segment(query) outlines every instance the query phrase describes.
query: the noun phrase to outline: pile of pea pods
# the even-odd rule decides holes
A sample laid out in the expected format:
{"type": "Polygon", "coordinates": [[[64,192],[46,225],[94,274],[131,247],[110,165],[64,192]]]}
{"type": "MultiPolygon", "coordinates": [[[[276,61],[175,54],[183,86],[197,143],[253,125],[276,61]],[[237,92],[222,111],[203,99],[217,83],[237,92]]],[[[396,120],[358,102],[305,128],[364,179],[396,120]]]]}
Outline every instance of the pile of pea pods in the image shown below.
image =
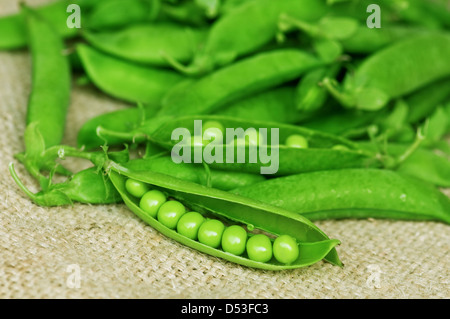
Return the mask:
{"type": "Polygon", "coordinates": [[[450,186],[450,3],[442,0],[62,0],[36,8],[23,5],[18,14],[0,17],[0,50],[28,49],[32,60],[32,88],[28,103],[23,152],[14,156],[39,183],[42,190],[34,194],[23,183],[10,163],[11,177],[35,204],[42,206],[60,206],[74,204],[125,204],[141,219],[164,235],[201,252],[249,267],[274,270],[304,267],[322,260],[341,266],[336,247],[341,241],[329,237],[312,222],[319,220],[351,218],[356,219],[376,218],[450,223],[450,199],[441,190],[450,186]],[[77,145],[62,145],[73,83],[94,87],[101,93],[125,102],[126,108],[89,119],[78,132],[77,145]],[[61,160],[69,157],[80,158],[92,163],[91,167],[77,172],[70,171],[61,160]],[[267,158],[250,156],[255,149],[276,156],[276,169],[270,172],[267,158]],[[249,134],[226,142],[222,139],[229,129],[240,129],[249,134]],[[226,150],[242,150],[249,155],[240,161],[234,152],[230,161],[226,150]],[[179,128],[189,133],[189,141],[173,138],[179,128]],[[213,149],[215,162],[196,156],[213,149]],[[55,175],[68,176],[64,182],[55,182],[55,175]],[[176,148],[183,149],[182,157],[173,156],[176,148]]]}

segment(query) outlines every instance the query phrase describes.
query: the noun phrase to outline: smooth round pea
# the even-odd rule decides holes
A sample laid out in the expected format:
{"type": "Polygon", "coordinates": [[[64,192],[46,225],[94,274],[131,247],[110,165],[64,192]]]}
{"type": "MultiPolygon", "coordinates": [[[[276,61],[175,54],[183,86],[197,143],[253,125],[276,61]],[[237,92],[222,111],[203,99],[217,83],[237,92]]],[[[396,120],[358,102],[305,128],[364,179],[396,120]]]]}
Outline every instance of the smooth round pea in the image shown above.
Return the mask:
{"type": "Polygon", "coordinates": [[[247,231],[242,227],[237,225],[233,225],[226,228],[222,236],[222,249],[226,252],[236,255],[240,255],[244,253],[246,247],[247,235],[247,231]]]}
{"type": "Polygon", "coordinates": [[[334,150],[347,151],[350,149],[347,146],[339,144],[335,145],[331,148],[334,150]]]}
{"type": "Polygon", "coordinates": [[[293,148],[308,148],[309,146],[308,140],[304,137],[303,136],[294,134],[295,135],[290,135],[286,140],[286,146],[293,148]]]}
{"type": "Polygon", "coordinates": [[[281,263],[286,264],[290,264],[298,259],[299,254],[299,250],[298,245],[295,239],[288,235],[281,235],[275,239],[273,246],[273,252],[275,259],[281,263]]]}
{"type": "Polygon", "coordinates": [[[191,146],[197,147],[201,147],[205,145],[205,144],[201,136],[192,136],[191,139],[191,146]]]}
{"type": "Polygon", "coordinates": [[[223,137],[224,128],[222,124],[220,122],[216,121],[206,121],[202,126],[202,134],[205,145],[213,141],[219,136],[220,139],[224,138],[223,137]]]}
{"type": "Polygon", "coordinates": [[[204,222],[200,227],[198,233],[198,238],[199,242],[214,248],[218,248],[220,246],[223,232],[225,228],[224,224],[220,221],[215,219],[209,219],[204,222]]]}
{"type": "Polygon", "coordinates": [[[264,143],[264,137],[256,130],[251,130],[247,132],[245,133],[248,133],[244,136],[242,136],[235,138],[232,142],[231,140],[229,144],[235,143],[233,144],[236,146],[254,146],[263,145],[264,143]]]}
{"type": "Polygon", "coordinates": [[[150,190],[150,185],[146,184],[146,183],[136,180],[130,178],[126,180],[125,186],[128,193],[135,197],[140,198],[147,192],[150,190]]]}
{"type": "Polygon", "coordinates": [[[156,217],[158,210],[162,204],[163,204],[167,201],[166,197],[161,191],[157,190],[150,190],[142,196],[139,206],[143,210],[151,216],[156,217]]]}
{"type": "Polygon", "coordinates": [[[250,259],[255,261],[262,262],[268,262],[272,257],[272,244],[268,236],[262,234],[258,234],[249,238],[246,245],[247,254],[250,259]]]}
{"type": "Polygon", "coordinates": [[[175,229],[180,218],[184,215],[186,211],[184,205],[177,201],[168,201],[161,205],[157,213],[157,220],[162,224],[167,227],[171,229],[175,229]]]}
{"type": "Polygon", "coordinates": [[[189,212],[180,217],[177,226],[177,232],[180,234],[193,240],[197,240],[198,236],[198,232],[200,227],[206,219],[199,213],[197,212],[189,212]]]}

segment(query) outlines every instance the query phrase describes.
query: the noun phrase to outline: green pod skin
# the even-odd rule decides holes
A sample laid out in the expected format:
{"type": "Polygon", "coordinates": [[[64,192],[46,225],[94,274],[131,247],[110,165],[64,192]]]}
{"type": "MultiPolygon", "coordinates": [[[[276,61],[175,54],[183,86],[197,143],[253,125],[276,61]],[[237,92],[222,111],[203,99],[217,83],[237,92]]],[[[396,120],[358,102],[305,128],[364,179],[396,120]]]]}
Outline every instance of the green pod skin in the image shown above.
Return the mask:
{"type": "Polygon", "coordinates": [[[388,170],[368,169],[348,169],[342,170],[323,171],[277,178],[247,187],[233,190],[233,193],[296,212],[311,220],[337,219],[350,218],[375,218],[401,220],[430,220],[450,223],[450,199],[432,185],[417,179],[388,170]]]}
{"type": "Polygon", "coordinates": [[[213,112],[214,115],[225,116],[243,119],[249,119],[261,121],[269,121],[273,122],[293,124],[305,119],[308,116],[303,113],[298,111],[295,106],[295,88],[291,86],[281,86],[281,87],[253,95],[227,105],[213,112]]]}
{"type": "Polygon", "coordinates": [[[197,80],[176,87],[167,93],[162,102],[162,108],[158,115],[163,116],[198,114],[211,113],[227,104],[250,95],[269,89],[298,78],[305,72],[321,65],[320,61],[311,55],[298,50],[284,49],[255,55],[225,67],[197,80]]]}
{"type": "Polygon", "coordinates": [[[38,129],[42,135],[46,148],[60,144],[63,138],[64,134],[67,111],[70,101],[71,80],[70,73],[70,66],[67,57],[63,55],[64,47],[63,41],[58,34],[54,32],[53,27],[43,18],[35,12],[28,8],[24,8],[25,15],[30,48],[32,57],[32,86],[29,98],[27,110],[26,124],[37,123],[38,129]]]}
{"type": "Polygon", "coordinates": [[[78,147],[87,150],[93,149],[102,146],[106,143],[110,146],[119,145],[124,142],[122,139],[113,137],[106,140],[106,141],[97,135],[97,128],[101,126],[101,127],[119,132],[129,132],[135,129],[147,118],[149,118],[156,113],[157,109],[154,105],[149,105],[142,108],[129,108],[112,112],[102,114],[86,121],[80,129],[77,136],[77,143],[78,147]]]}
{"type": "Polygon", "coordinates": [[[407,119],[407,122],[411,124],[416,124],[432,114],[440,104],[450,97],[450,78],[445,78],[445,79],[434,82],[429,85],[414,92],[407,97],[405,99],[406,104],[410,106],[410,108],[407,119]]]}
{"type": "Polygon", "coordinates": [[[359,65],[354,74],[347,76],[344,82],[344,92],[339,92],[326,81],[326,86],[330,91],[345,107],[369,110],[377,110],[383,108],[391,99],[408,94],[428,84],[450,75],[450,65],[447,60],[450,55],[450,35],[442,33],[434,33],[425,35],[418,35],[396,43],[370,56],[359,65]]]}
{"type": "MultiPolygon", "coordinates": [[[[421,148],[416,150],[400,164],[395,170],[400,173],[424,180],[424,181],[440,187],[450,187],[450,161],[443,156],[437,154],[432,150],[421,148]]],[[[389,143],[386,148],[387,153],[396,157],[403,155],[408,149],[410,145],[397,144],[389,143]]],[[[374,145],[371,143],[359,143],[360,146],[370,150],[374,150],[374,145]]]]}
{"type": "MultiPolygon", "coordinates": [[[[0,50],[10,50],[21,49],[27,46],[28,41],[24,14],[22,12],[4,17],[0,17],[0,34],[3,34],[0,38],[0,50]]],[[[67,12],[68,6],[75,3],[71,0],[58,0],[46,5],[41,6],[34,8],[38,13],[53,26],[54,30],[64,39],[70,39],[78,35],[80,29],[67,27],[67,20],[71,12],[67,12]]],[[[103,2],[107,2],[109,0],[77,0],[75,4],[79,5],[83,16],[87,16],[92,8],[103,2]]]]}
{"type": "Polygon", "coordinates": [[[161,6],[159,20],[166,20],[182,24],[191,26],[200,27],[207,26],[209,22],[204,10],[197,5],[194,1],[185,1],[173,4],[165,2],[161,2],[161,6]]]}
{"type": "Polygon", "coordinates": [[[67,182],[53,185],[52,190],[60,191],[67,195],[72,201],[87,204],[110,204],[123,202],[122,201],[121,197],[107,176],[103,175],[101,171],[98,173],[96,168],[90,168],[78,172],[67,182]]]}
{"type": "Polygon", "coordinates": [[[75,174],[72,178],[65,182],[51,185],[49,189],[35,194],[28,190],[19,179],[14,169],[12,162],[9,167],[11,175],[17,184],[32,201],[36,204],[43,207],[53,207],[71,205],[75,202],[87,204],[110,204],[122,202],[122,198],[112,184],[109,178],[100,173],[94,168],[83,170],[75,174]]]}
{"type": "Polygon", "coordinates": [[[322,80],[326,77],[335,78],[340,69],[340,65],[332,65],[334,66],[315,69],[307,73],[299,82],[296,89],[296,99],[295,103],[299,111],[310,112],[316,111],[322,107],[325,103],[328,96],[328,91],[320,84],[322,80]]]}
{"type": "Polygon", "coordinates": [[[183,181],[166,175],[153,172],[133,172],[110,161],[108,167],[111,180],[121,195],[125,203],[139,218],[163,234],[185,245],[204,253],[246,266],[268,270],[278,270],[298,268],[307,266],[324,259],[335,265],[342,265],[336,253],[335,246],[339,244],[338,240],[330,239],[318,228],[307,219],[298,214],[268,205],[226,192],[183,181]],[[275,235],[286,234],[291,236],[299,242],[299,258],[291,264],[285,265],[272,260],[266,263],[257,262],[249,259],[244,256],[237,256],[219,249],[213,248],[184,236],[166,227],[140,209],[138,201],[127,194],[125,187],[125,178],[131,178],[147,183],[160,190],[189,207],[201,213],[209,213],[221,218],[244,225],[253,225],[257,228],[275,235]]]}
{"type": "Polygon", "coordinates": [[[398,41],[420,34],[431,33],[428,29],[413,26],[391,25],[384,26],[381,28],[369,28],[365,26],[359,26],[356,31],[352,36],[340,41],[346,53],[355,54],[370,54],[382,49],[398,41]]]}
{"type": "MultiPolygon", "coordinates": [[[[28,44],[25,17],[23,12],[20,13],[0,18],[0,32],[2,35],[0,38],[0,50],[6,50],[19,49],[24,47],[28,44]]],[[[77,29],[72,29],[68,28],[66,23],[68,14],[66,11],[68,6],[71,1],[57,1],[48,5],[36,8],[36,11],[46,20],[53,25],[59,35],[66,38],[75,36],[77,33],[77,29]]],[[[88,2],[82,4],[86,5],[88,2]]]]}
{"type": "Polygon", "coordinates": [[[130,0],[126,1],[126,5],[123,0],[110,0],[108,1],[102,1],[95,5],[87,17],[87,21],[85,23],[85,27],[91,30],[95,30],[114,29],[129,25],[129,24],[155,20],[159,13],[159,0],[130,0]]]}
{"type": "Polygon", "coordinates": [[[83,44],[77,45],[77,51],[87,74],[94,84],[102,91],[116,98],[135,103],[159,104],[162,98],[171,88],[182,80],[182,76],[174,72],[163,69],[149,67],[145,67],[112,57],[83,44]]]}
{"type": "Polygon", "coordinates": [[[134,171],[147,171],[147,170],[169,175],[177,178],[183,180],[227,191],[236,188],[250,185],[266,180],[263,176],[256,174],[251,174],[243,172],[230,172],[210,169],[210,175],[209,177],[203,165],[182,163],[178,164],[174,163],[170,156],[162,156],[162,157],[143,159],[138,159],[132,160],[122,166],[134,171]]]}
{"type": "MultiPolygon", "coordinates": [[[[243,120],[219,116],[190,116],[174,119],[166,122],[148,135],[149,139],[167,150],[171,150],[180,142],[172,140],[172,132],[178,128],[185,128],[194,134],[194,120],[200,120],[204,123],[208,121],[218,121],[226,128],[242,128],[246,130],[251,127],[258,131],[262,128],[267,130],[268,152],[272,152],[276,149],[279,153],[278,160],[279,168],[275,175],[287,175],[311,171],[357,167],[378,167],[382,163],[376,158],[375,153],[363,151],[354,143],[346,139],[293,125],[259,121],[243,120]],[[309,148],[291,148],[283,145],[290,135],[301,135],[309,141],[309,148]],[[272,141],[271,129],[278,129],[279,139],[276,146],[271,145],[272,141]],[[331,149],[336,145],[344,145],[348,149],[331,149]]],[[[249,147],[245,147],[245,163],[238,163],[237,158],[238,153],[235,149],[233,161],[227,158],[227,145],[217,145],[223,149],[223,158],[208,164],[211,168],[252,173],[257,174],[261,173],[261,167],[267,167],[274,163],[263,163],[259,157],[253,162],[249,160],[249,147]]],[[[191,149],[191,162],[195,162],[196,150],[194,145],[191,149]]],[[[225,135],[223,143],[227,142],[225,135]]]]}
{"type": "Polygon", "coordinates": [[[218,19],[212,26],[203,50],[196,57],[191,65],[182,71],[193,74],[204,73],[233,62],[237,58],[254,52],[275,38],[277,30],[276,26],[281,13],[288,12],[295,17],[301,19],[308,21],[314,21],[318,19],[327,12],[327,7],[322,1],[306,0],[261,0],[259,1],[249,1],[238,7],[234,10],[218,19]]]}
{"type": "Polygon", "coordinates": [[[83,37],[91,45],[97,49],[122,59],[142,64],[163,67],[170,66],[164,56],[168,55],[182,62],[190,61],[195,53],[203,42],[206,35],[206,31],[202,29],[197,29],[171,23],[155,23],[151,24],[133,24],[123,29],[112,32],[84,32],[83,37]]]}

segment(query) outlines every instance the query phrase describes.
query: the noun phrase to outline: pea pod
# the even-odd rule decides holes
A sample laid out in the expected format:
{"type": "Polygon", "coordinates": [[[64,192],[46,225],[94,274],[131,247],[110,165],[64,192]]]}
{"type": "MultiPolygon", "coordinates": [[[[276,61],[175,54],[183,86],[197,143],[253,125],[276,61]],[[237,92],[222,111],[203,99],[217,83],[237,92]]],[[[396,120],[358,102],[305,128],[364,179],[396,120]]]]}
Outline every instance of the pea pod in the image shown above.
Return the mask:
{"type": "Polygon", "coordinates": [[[229,172],[211,169],[208,174],[204,167],[198,164],[191,164],[181,163],[177,164],[172,160],[170,156],[162,156],[157,158],[135,159],[123,164],[123,166],[133,171],[142,170],[148,171],[147,170],[172,176],[177,178],[183,180],[207,186],[223,190],[230,190],[235,188],[254,184],[266,180],[263,176],[255,174],[250,174],[242,172],[229,172]]]}
{"type": "Polygon", "coordinates": [[[259,1],[249,1],[241,5],[234,10],[218,19],[212,26],[203,50],[198,55],[190,66],[186,67],[179,66],[178,69],[184,72],[192,74],[206,73],[216,68],[223,66],[232,62],[239,57],[252,53],[275,38],[277,28],[276,28],[279,15],[284,12],[288,12],[293,16],[310,21],[316,20],[327,12],[327,8],[322,1],[306,0],[261,0],[259,1]]]}
{"type": "MultiPolygon", "coordinates": [[[[20,13],[0,18],[0,32],[2,35],[0,38],[0,49],[10,50],[22,48],[27,45],[27,35],[25,17],[24,13],[20,11],[20,13]]],[[[77,33],[77,29],[68,28],[66,23],[68,15],[66,11],[70,1],[57,1],[48,5],[39,7],[35,9],[44,19],[54,26],[56,33],[63,37],[74,37],[77,33]]],[[[89,1],[83,1],[82,5],[84,9],[89,4],[89,1]]]]}
{"type": "Polygon", "coordinates": [[[43,137],[46,147],[50,147],[59,144],[63,138],[67,111],[70,101],[70,91],[71,87],[70,70],[68,59],[63,55],[64,45],[58,34],[56,34],[50,24],[37,13],[25,7],[25,12],[29,37],[30,48],[32,55],[33,68],[32,87],[27,110],[27,125],[35,121],[43,137]]]}
{"type": "Polygon", "coordinates": [[[316,226],[300,215],[226,192],[204,187],[200,185],[179,180],[169,176],[152,172],[132,171],[110,162],[109,169],[109,175],[113,183],[121,195],[125,203],[138,217],[163,234],[183,244],[200,251],[232,262],[251,267],[269,270],[277,270],[297,268],[307,266],[324,259],[336,265],[342,265],[337,255],[335,248],[339,241],[330,239],[316,226]],[[236,223],[255,226],[257,228],[275,235],[282,234],[290,235],[298,241],[300,253],[298,259],[291,264],[285,265],[272,260],[265,263],[252,260],[243,256],[237,256],[198,242],[182,235],[160,223],[141,209],[137,200],[128,194],[125,188],[125,182],[128,177],[148,184],[201,213],[206,211],[214,215],[236,223]]]}
{"type": "Polygon", "coordinates": [[[134,24],[118,31],[98,32],[84,32],[83,37],[87,40],[89,44],[102,51],[112,55],[132,62],[163,67],[168,66],[167,60],[163,56],[168,55],[172,56],[181,62],[189,61],[205,38],[205,30],[196,28],[189,28],[185,26],[164,22],[166,23],[140,24],[134,24]]]}
{"type": "Polygon", "coordinates": [[[260,54],[250,57],[218,70],[202,78],[177,87],[167,93],[162,102],[162,107],[158,116],[170,116],[174,114],[184,115],[209,113],[227,104],[255,93],[278,86],[289,81],[297,79],[306,71],[321,65],[320,61],[313,56],[298,50],[284,49],[260,54]]]}
{"type": "Polygon", "coordinates": [[[450,223],[450,199],[432,185],[417,179],[388,170],[368,169],[347,169],[316,172],[277,178],[232,191],[237,194],[296,212],[312,220],[352,218],[381,218],[405,220],[432,220],[450,223]]]}
{"type": "Polygon", "coordinates": [[[249,96],[233,103],[228,104],[212,113],[212,114],[243,119],[249,119],[261,121],[268,121],[282,123],[296,123],[303,120],[309,116],[297,110],[295,106],[295,88],[291,86],[282,86],[277,88],[249,96]]]}
{"type": "Polygon", "coordinates": [[[84,23],[84,27],[91,30],[99,30],[119,28],[134,23],[154,20],[158,17],[160,6],[160,0],[130,0],[126,1],[120,0],[109,0],[107,1],[102,1],[96,4],[89,13],[86,18],[87,21],[84,23]]]}
{"type": "Polygon", "coordinates": [[[181,81],[183,77],[176,73],[169,70],[149,67],[144,67],[119,59],[109,56],[90,47],[80,43],[77,47],[77,51],[82,62],[84,68],[89,77],[98,88],[114,97],[134,103],[144,103],[159,104],[163,96],[173,86],[181,81]]]}
{"type": "Polygon", "coordinates": [[[442,33],[434,33],[425,35],[418,35],[396,43],[370,56],[359,66],[353,75],[348,75],[344,81],[343,92],[336,88],[331,81],[327,80],[323,83],[333,96],[344,106],[348,108],[357,108],[367,110],[377,110],[383,108],[390,100],[410,93],[428,84],[450,75],[450,66],[447,62],[447,58],[450,54],[450,35],[442,33]],[[390,67],[395,64],[395,71],[390,67]]]}
{"type": "MultiPolygon", "coordinates": [[[[245,146],[245,162],[238,160],[239,153],[237,149],[229,158],[229,136],[223,136],[223,143],[213,147],[220,148],[222,152],[218,159],[214,156],[214,161],[210,162],[203,158],[212,168],[253,173],[260,173],[262,168],[269,170],[278,165],[277,175],[286,175],[310,171],[356,167],[375,167],[382,164],[373,153],[361,151],[353,142],[346,139],[296,126],[270,122],[243,120],[220,116],[191,116],[182,117],[165,122],[157,129],[150,131],[147,138],[170,151],[180,146],[184,149],[184,141],[172,140],[172,134],[179,128],[186,128],[190,133],[192,137],[195,133],[195,120],[204,123],[208,121],[215,121],[221,123],[223,127],[232,129],[241,128],[245,131],[250,128],[260,131],[265,128],[267,135],[263,137],[267,146],[266,152],[270,155],[270,160],[263,159],[260,155],[255,160],[250,160],[250,146],[245,146]],[[309,148],[294,148],[283,145],[290,135],[301,135],[309,141],[309,148]],[[344,147],[340,149],[332,148],[339,144],[344,147]],[[272,133],[272,129],[279,130],[272,133]]],[[[183,156],[183,161],[187,157],[192,162],[198,161],[199,153],[196,146],[187,147],[191,149],[190,156],[183,156]]],[[[261,155],[261,144],[256,150],[261,155]]],[[[209,146],[204,145],[204,149],[209,146]]]]}
{"type": "Polygon", "coordinates": [[[327,67],[315,69],[307,73],[299,82],[296,89],[296,105],[298,110],[306,112],[312,112],[317,110],[321,108],[325,103],[328,97],[328,93],[326,89],[321,85],[321,81],[326,77],[334,78],[340,70],[340,65],[335,65],[328,68],[327,67]]]}
{"type": "Polygon", "coordinates": [[[380,28],[369,28],[363,25],[359,26],[356,31],[351,37],[341,40],[341,43],[345,52],[353,54],[370,54],[382,49],[398,41],[400,41],[416,35],[430,33],[429,29],[413,26],[407,26],[391,24],[380,28]]]}

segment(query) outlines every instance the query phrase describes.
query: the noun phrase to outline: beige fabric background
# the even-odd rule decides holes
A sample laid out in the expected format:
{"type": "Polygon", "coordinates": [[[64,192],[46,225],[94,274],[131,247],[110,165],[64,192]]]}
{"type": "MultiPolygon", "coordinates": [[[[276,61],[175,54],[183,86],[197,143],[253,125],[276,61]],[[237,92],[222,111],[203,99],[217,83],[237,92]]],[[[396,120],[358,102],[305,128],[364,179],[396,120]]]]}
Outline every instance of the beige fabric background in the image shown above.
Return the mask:
{"type": "MultiPolygon", "coordinates": [[[[0,52],[0,292],[0,298],[274,298],[450,298],[450,227],[441,223],[368,220],[325,221],[316,223],[331,237],[341,239],[342,245],[337,249],[346,267],[341,268],[322,262],[303,269],[273,272],[250,269],[199,253],[161,235],[138,219],[123,205],[94,206],[77,204],[72,207],[56,208],[42,208],[34,205],[14,183],[8,171],[8,163],[14,160],[12,155],[23,150],[23,135],[27,101],[30,88],[30,61],[27,51],[0,52]],[[74,274],[72,266],[80,271],[80,288],[73,288],[70,280],[74,274]]],[[[123,103],[110,99],[91,87],[74,87],[65,143],[74,145],[77,131],[84,121],[100,113],[125,107],[123,103]]],[[[0,15],[16,11],[18,1],[0,0],[0,15]]],[[[37,190],[36,184],[18,163],[16,167],[24,183],[33,190],[37,190]]],[[[34,4],[45,1],[27,1],[34,4]]]]}

